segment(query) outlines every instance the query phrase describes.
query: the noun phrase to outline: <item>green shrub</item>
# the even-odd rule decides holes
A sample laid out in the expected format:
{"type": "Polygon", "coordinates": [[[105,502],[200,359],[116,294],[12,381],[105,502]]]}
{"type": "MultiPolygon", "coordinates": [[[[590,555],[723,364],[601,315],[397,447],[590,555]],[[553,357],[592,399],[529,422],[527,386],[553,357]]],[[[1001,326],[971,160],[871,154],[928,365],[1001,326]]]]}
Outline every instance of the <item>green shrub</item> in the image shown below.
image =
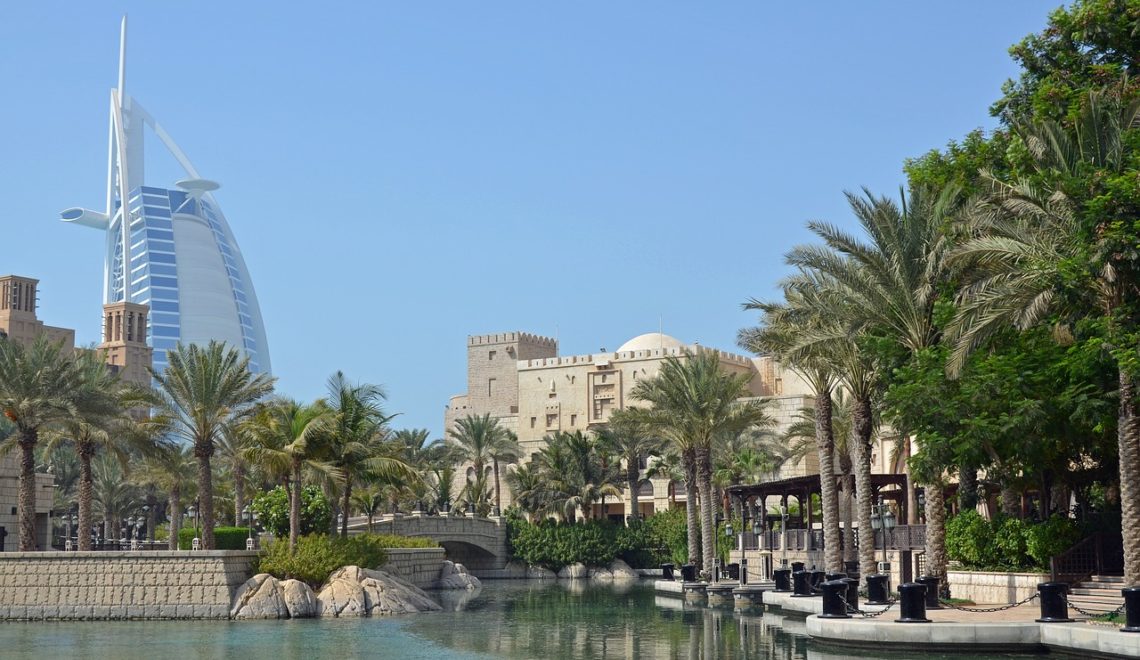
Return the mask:
{"type": "Polygon", "coordinates": [[[658,564],[668,561],[680,566],[688,563],[688,544],[686,512],[684,508],[666,509],[647,518],[645,523],[650,529],[652,541],[660,547],[658,564]]]}
{"type": "Polygon", "coordinates": [[[1069,518],[1059,515],[1054,515],[1046,521],[1029,528],[1026,540],[1026,550],[1028,555],[1039,568],[1049,569],[1052,557],[1066,550],[1080,539],[1080,533],[1076,522],[1069,518]]]}
{"type": "MultiPolygon", "coordinates": [[[[289,533],[289,494],[283,486],[278,487],[256,496],[251,504],[251,509],[258,515],[258,521],[268,531],[278,538],[286,537],[289,533]]],[[[331,525],[332,511],[330,504],[320,488],[313,486],[302,488],[300,524],[300,535],[327,533],[331,525]]]]}
{"type": "MultiPolygon", "coordinates": [[[[669,520],[655,521],[659,514],[644,521],[637,519],[630,521],[629,527],[616,524],[608,520],[594,520],[577,523],[559,523],[549,519],[532,524],[517,516],[508,516],[508,545],[511,556],[528,564],[541,566],[554,570],[573,563],[582,563],[588,566],[605,566],[618,557],[634,568],[655,567],[670,557],[669,545],[660,534],[665,531],[672,531],[669,520]]],[[[680,534],[684,538],[684,527],[680,534]]]]}
{"type": "Polygon", "coordinates": [[[358,535],[345,538],[335,538],[320,534],[299,537],[295,553],[290,554],[288,540],[276,538],[261,552],[259,570],[281,579],[298,579],[316,589],[338,568],[351,565],[374,569],[385,565],[388,556],[384,538],[373,535],[358,535]]]}
{"type": "Polygon", "coordinates": [[[1027,553],[1027,538],[1029,527],[1024,520],[1011,517],[995,519],[993,523],[995,528],[994,535],[994,544],[998,552],[998,564],[1006,569],[1019,570],[1032,566],[1032,562],[1027,553]]]}
{"type": "MultiPolygon", "coordinates": [[[[214,531],[215,535],[215,549],[222,550],[244,550],[249,533],[248,527],[216,527],[214,531]]],[[[192,540],[195,536],[196,532],[200,535],[202,531],[200,527],[189,526],[180,529],[178,547],[182,550],[190,550],[192,546],[192,540]]]]}
{"type": "Polygon", "coordinates": [[[999,563],[994,542],[994,530],[989,521],[973,510],[968,510],[950,519],[946,525],[946,545],[948,557],[959,562],[968,567],[992,566],[999,563]]]}

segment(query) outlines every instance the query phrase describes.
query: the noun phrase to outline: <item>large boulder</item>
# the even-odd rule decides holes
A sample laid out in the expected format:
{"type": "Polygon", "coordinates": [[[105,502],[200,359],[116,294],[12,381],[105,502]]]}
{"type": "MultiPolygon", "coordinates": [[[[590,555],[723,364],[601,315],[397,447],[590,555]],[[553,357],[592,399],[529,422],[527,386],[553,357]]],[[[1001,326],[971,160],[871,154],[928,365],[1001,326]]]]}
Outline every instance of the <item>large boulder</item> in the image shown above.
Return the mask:
{"type": "Polygon", "coordinates": [[[620,559],[614,559],[607,568],[614,579],[636,579],[640,577],[638,573],[631,568],[627,563],[620,559]]]}
{"type": "MultiPolygon", "coordinates": [[[[510,579],[520,579],[528,577],[529,567],[526,563],[516,560],[512,560],[503,568],[503,577],[510,579]]],[[[446,570],[446,566],[452,562],[444,561],[444,567],[441,571],[440,579],[444,578],[443,570],[446,570]]]]}
{"type": "Polygon", "coordinates": [[[317,596],[317,610],[321,616],[343,617],[355,617],[364,616],[368,613],[367,598],[361,583],[363,576],[360,568],[355,566],[347,566],[333,572],[317,596]]]}
{"type": "Polygon", "coordinates": [[[575,563],[563,567],[557,572],[557,577],[561,579],[584,579],[589,577],[589,571],[585,565],[581,563],[575,563]]]}
{"type": "Polygon", "coordinates": [[[280,582],[281,591],[290,618],[305,618],[317,616],[318,606],[317,598],[310,587],[304,582],[290,579],[280,582]]]}
{"type": "Polygon", "coordinates": [[[538,566],[528,566],[525,577],[532,579],[556,579],[557,577],[555,572],[546,568],[538,566]]]}
{"type": "Polygon", "coordinates": [[[613,581],[614,576],[610,571],[604,568],[596,567],[591,569],[590,570],[590,578],[594,580],[603,581],[613,581]]]}
{"type": "Polygon", "coordinates": [[[288,618],[290,614],[278,580],[269,574],[264,573],[256,575],[248,580],[240,587],[235,595],[230,614],[233,619],[275,619],[288,618]]]}
{"type": "Polygon", "coordinates": [[[378,615],[410,613],[441,610],[442,608],[423,591],[412,584],[394,575],[382,571],[365,569],[361,571],[362,576],[361,585],[365,595],[368,612],[374,616],[378,615]]]}
{"type": "Polygon", "coordinates": [[[480,583],[479,579],[474,576],[468,574],[467,569],[461,564],[456,564],[450,561],[445,560],[442,565],[439,577],[436,584],[436,588],[443,589],[458,589],[473,590],[479,587],[480,583]]]}

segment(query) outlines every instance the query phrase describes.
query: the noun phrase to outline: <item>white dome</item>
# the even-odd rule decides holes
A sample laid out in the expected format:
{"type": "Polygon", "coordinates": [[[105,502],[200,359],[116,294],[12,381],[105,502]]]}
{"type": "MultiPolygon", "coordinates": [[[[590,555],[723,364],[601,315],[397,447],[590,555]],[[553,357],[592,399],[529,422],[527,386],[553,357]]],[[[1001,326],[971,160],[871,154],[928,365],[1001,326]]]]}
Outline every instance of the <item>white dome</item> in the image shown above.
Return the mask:
{"type": "Polygon", "coordinates": [[[677,348],[681,348],[685,345],[674,337],[657,332],[652,332],[637,336],[631,339],[618,348],[618,352],[665,349],[677,348]]]}

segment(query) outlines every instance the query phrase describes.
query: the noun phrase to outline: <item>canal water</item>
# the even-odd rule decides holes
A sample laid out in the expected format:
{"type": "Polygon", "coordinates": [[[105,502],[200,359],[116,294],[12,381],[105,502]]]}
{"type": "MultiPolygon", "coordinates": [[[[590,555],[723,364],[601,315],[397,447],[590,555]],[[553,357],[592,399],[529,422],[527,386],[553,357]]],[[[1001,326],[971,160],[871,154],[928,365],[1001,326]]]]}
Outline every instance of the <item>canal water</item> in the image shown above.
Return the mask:
{"type": "MultiPolygon", "coordinates": [[[[0,624],[0,658],[7,660],[42,660],[46,658],[215,658],[292,660],[366,658],[519,658],[549,660],[566,658],[685,659],[829,660],[886,657],[902,660],[937,660],[939,654],[860,654],[819,648],[805,637],[803,618],[735,614],[731,609],[684,606],[679,599],[654,594],[651,581],[626,583],[487,581],[478,592],[445,592],[434,594],[442,600],[446,612],[394,617],[268,621],[29,622],[0,624]]],[[[943,657],[965,660],[971,656],[958,654],[943,657]]],[[[1034,656],[1009,655],[1005,658],[1029,658],[1034,656]]]]}

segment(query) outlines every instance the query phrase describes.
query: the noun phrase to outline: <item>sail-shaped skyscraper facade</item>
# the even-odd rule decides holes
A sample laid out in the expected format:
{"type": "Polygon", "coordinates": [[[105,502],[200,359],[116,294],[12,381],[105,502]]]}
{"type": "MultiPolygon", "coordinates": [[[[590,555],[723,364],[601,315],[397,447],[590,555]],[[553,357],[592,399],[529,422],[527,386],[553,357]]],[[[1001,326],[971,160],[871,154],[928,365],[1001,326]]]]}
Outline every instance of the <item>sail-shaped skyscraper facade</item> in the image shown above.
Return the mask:
{"type": "Polygon", "coordinates": [[[172,138],[137,101],[125,93],[126,17],[122,20],[118,85],[111,93],[106,211],[72,208],[60,213],[64,221],[105,231],[104,304],[124,301],[150,305],[148,338],[154,350],[154,369],[161,371],[167,366],[166,351],[178,344],[203,344],[216,339],[241,349],[249,357],[252,370],[268,374],[271,370],[266,334],[252,280],[234,236],[213,193],[219,187],[216,182],[202,178],[172,138]],[[169,187],[151,185],[146,181],[143,143],[147,131],[157,138],[187,175],[169,187]]]}

